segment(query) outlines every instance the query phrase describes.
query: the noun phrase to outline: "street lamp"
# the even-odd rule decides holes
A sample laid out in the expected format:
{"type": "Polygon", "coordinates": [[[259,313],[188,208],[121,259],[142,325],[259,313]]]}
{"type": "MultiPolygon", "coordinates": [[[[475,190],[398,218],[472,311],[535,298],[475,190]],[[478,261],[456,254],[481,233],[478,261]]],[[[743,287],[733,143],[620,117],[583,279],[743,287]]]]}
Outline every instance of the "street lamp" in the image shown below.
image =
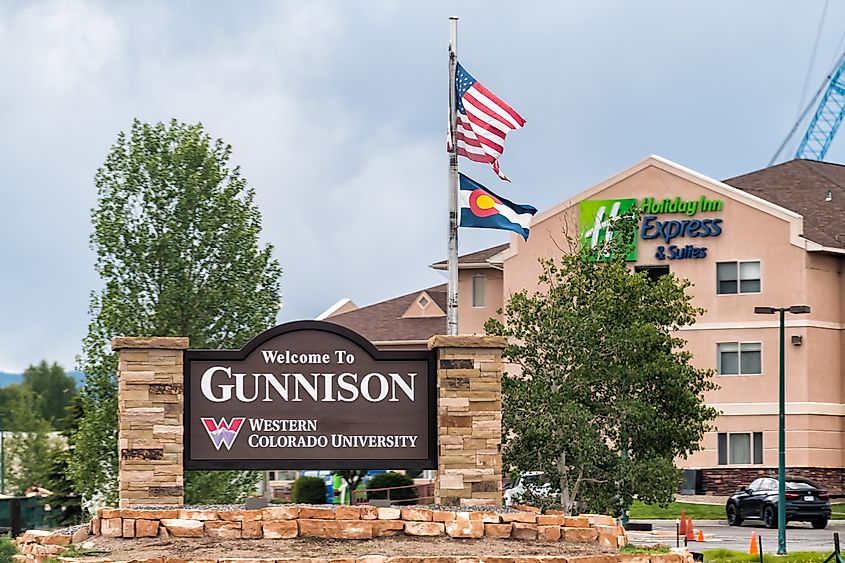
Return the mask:
{"type": "Polygon", "coordinates": [[[785,325],[785,311],[794,314],[810,314],[810,305],[796,305],[788,307],[754,307],[754,314],[772,314],[779,313],[779,403],[778,426],[778,515],[777,519],[778,527],[778,555],[786,555],[786,533],[785,529],[786,519],[785,482],[785,351],[784,341],[785,325]]]}

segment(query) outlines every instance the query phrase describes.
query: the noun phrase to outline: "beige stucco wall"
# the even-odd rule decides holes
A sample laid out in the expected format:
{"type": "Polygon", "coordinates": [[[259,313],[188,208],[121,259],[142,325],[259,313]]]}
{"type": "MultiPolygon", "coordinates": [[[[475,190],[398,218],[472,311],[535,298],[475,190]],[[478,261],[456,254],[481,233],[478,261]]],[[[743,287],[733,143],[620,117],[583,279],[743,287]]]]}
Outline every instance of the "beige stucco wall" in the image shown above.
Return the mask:
{"type": "Polygon", "coordinates": [[[459,304],[458,308],[459,312],[458,324],[459,328],[459,334],[484,334],[483,325],[490,318],[501,319],[501,315],[497,315],[497,310],[502,307],[504,291],[503,286],[503,271],[492,268],[481,268],[463,269],[459,271],[458,296],[459,304]],[[486,279],[485,284],[485,307],[473,307],[473,277],[482,276],[486,279]]]}
{"type": "MultiPolygon", "coordinates": [[[[845,467],[845,391],[842,355],[845,339],[842,323],[845,318],[845,282],[842,278],[843,257],[806,251],[801,217],[664,161],[648,159],[633,168],[536,217],[528,242],[515,236],[505,254],[502,290],[505,297],[522,289],[537,290],[538,258],[560,257],[562,249],[571,248],[565,237],[580,237],[578,201],[654,197],[657,201],[668,198],[723,200],[721,212],[698,212],[693,218],[680,214],[660,214],[660,220],[722,218],[722,234],[716,237],[679,237],[669,244],[706,246],[708,255],[702,259],[656,260],[655,249],[663,240],[638,240],[638,259],[631,265],[669,265],[673,274],[693,281],[694,304],[707,310],[696,325],[682,331],[697,367],[716,370],[718,342],[760,342],[762,346],[762,375],[714,376],[721,389],[708,393],[705,400],[726,412],[714,422],[718,432],[763,432],[764,467],[777,464],[778,338],[778,316],[753,314],[754,306],[786,306],[806,303],[812,307],[811,315],[786,315],[787,465],[792,466],[845,467]],[[716,292],[716,263],[722,261],[761,261],[761,293],[718,296],[716,292]],[[801,346],[791,345],[791,335],[803,336],[801,346]]],[[[717,434],[711,431],[702,441],[703,450],[680,462],[681,467],[717,467],[717,434]]],[[[481,332],[482,318],[465,302],[461,301],[461,333],[481,332]]],[[[471,300],[471,271],[461,273],[461,295],[471,300]]]]}

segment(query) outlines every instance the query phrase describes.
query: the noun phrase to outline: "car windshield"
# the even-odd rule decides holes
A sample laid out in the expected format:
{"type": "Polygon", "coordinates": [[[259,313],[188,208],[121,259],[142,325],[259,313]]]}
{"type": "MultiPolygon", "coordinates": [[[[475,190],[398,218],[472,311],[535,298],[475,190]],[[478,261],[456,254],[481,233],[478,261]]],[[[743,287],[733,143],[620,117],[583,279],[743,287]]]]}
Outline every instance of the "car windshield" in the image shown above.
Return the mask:
{"type": "Polygon", "coordinates": [[[785,484],[787,489],[799,491],[817,489],[812,483],[803,482],[787,481],[785,484]]]}

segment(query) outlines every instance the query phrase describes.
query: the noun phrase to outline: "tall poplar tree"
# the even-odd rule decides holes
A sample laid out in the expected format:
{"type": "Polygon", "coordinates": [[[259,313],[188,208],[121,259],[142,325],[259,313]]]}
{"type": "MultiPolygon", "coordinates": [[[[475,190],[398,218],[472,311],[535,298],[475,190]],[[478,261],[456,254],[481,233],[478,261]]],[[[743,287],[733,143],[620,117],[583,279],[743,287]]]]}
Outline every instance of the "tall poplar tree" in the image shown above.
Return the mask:
{"type": "Polygon", "coordinates": [[[571,241],[572,250],[557,260],[541,260],[540,290],[530,294],[526,289],[511,296],[504,307],[504,323],[492,319],[484,325],[488,333],[510,337],[504,357],[520,369],[503,377],[503,448],[505,465],[516,471],[542,470],[550,476],[552,487],[560,493],[560,503],[569,514],[579,508],[621,514],[636,496],[646,502],[670,502],[681,480],[673,460],[697,450],[717,411],[704,403],[704,392],[715,389],[711,371],[696,368],[677,330],[693,324],[703,310],[693,306],[689,281],[669,274],[652,282],[645,273],[635,273],[625,261],[637,237],[637,216],[632,213],[613,222],[608,228],[614,236],[597,248],[571,241]]]}
{"type": "MultiPolygon", "coordinates": [[[[113,336],[188,336],[192,348],[239,348],[252,337],[273,325],[279,308],[281,269],[270,245],[259,245],[261,214],[254,202],[254,192],[237,168],[230,165],[231,146],[209,136],[201,125],[176,122],[149,124],[134,120],[128,135],[122,131],[95,176],[99,204],[92,210],[93,231],[90,241],[97,258],[95,267],[104,287],[90,295],[89,324],[79,368],[87,375],[81,394],[83,415],[73,439],[74,446],[69,471],[76,487],[89,502],[110,503],[116,499],[117,460],[117,403],[116,356],[109,348],[113,336]]],[[[254,489],[259,474],[244,475],[235,472],[195,475],[186,473],[187,502],[216,502],[236,500],[254,489]]]]}

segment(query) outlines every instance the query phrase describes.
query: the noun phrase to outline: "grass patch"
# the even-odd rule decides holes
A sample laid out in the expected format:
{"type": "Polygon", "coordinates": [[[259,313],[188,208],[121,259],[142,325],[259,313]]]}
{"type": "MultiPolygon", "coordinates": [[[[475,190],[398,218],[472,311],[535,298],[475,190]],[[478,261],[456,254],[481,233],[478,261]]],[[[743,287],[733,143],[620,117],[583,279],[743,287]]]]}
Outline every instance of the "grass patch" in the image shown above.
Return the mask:
{"type": "Polygon", "coordinates": [[[79,546],[71,545],[68,549],[61,553],[61,557],[80,557],[101,556],[109,553],[108,550],[80,548],[79,546]]]}
{"type": "MultiPolygon", "coordinates": [[[[759,562],[759,555],[750,555],[744,552],[724,549],[704,550],[704,559],[706,563],[755,563],[759,562]]],[[[771,554],[764,554],[764,563],[822,563],[829,554],[822,552],[795,552],[782,556],[771,554]]]]}
{"type": "Polygon", "coordinates": [[[667,545],[644,546],[628,544],[619,548],[619,553],[632,554],[654,554],[669,553],[670,549],[667,545]]]}
{"type": "MultiPolygon", "coordinates": [[[[645,504],[639,501],[634,501],[629,512],[630,519],[669,519],[674,520],[679,519],[682,511],[686,512],[686,516],[695,520],[699,519],[708,520],[723,520],[726,518],[724,506],[721,504],[704,504],[673,502],[664,507],[653,505],[645,504]]],[[[842,514],[843,518],[845,518],[845,513],[842,514]]]]}
{"type": "Polygon", "coordinates": [[[831,520],[841,520],[845,519],[845,504],[832,504],[831,509],[832,509],[831,520]]]}

